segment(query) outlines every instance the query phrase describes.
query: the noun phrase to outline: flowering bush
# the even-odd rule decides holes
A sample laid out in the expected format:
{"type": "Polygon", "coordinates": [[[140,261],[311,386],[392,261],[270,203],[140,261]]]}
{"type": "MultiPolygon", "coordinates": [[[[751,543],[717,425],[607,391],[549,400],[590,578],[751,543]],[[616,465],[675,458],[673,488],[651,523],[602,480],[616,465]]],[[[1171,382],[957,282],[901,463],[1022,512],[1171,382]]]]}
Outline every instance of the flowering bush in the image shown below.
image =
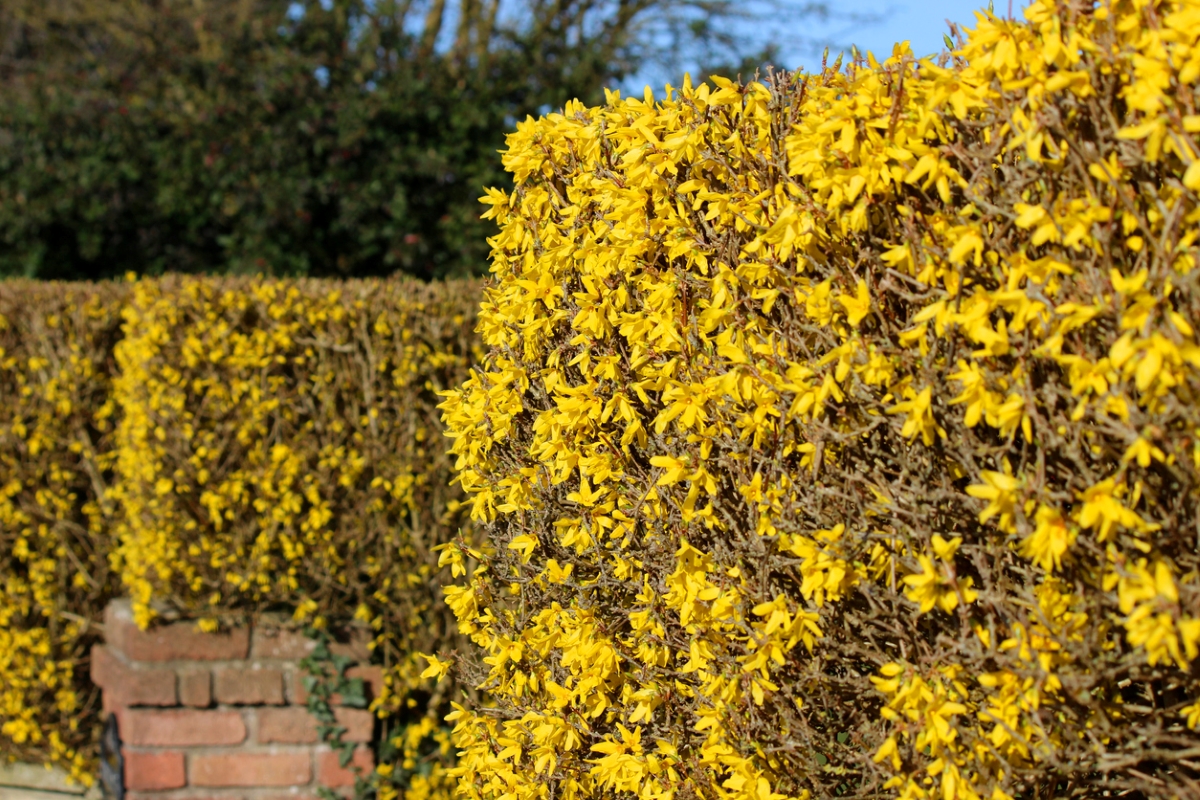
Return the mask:
{"type": "MultiPolygon", "coordinates": [[[[160,606],[199,617],[201,626],[213,629],[228,616],[281,607],[318,628],[356,618],[377,632],[372,647],[385,668],[385,687],[373,706],[378,713],[412,717],[412,730],[400,729],[401,752],[411,758],[409,739],[438,749],[437,731],[426,731],[425,716],[435,719],[445,688],[431,702],[418,653],[455,645],[459,638],[453,616],[441,600],[437,547],[450,539],[465,519],[459,488],[450,486],[450,459],[442,444],[435,394],[463,380],[479,346],[473,330],[478,291],[474,282],[447,283],[224,280],[139,282],[125,313],[125,337],[114,350],[119,370],[113,390],[121,421],[116,433],[116,547],[112,556],[140,624],[149,623],[160,606]]],[[[420,798],[443,789],[445,779],[435,757],[433,777],[421,775],[420,798]]],[[[403,765],[397,782],[412,783],[403,765]]]]}
{"type": "Polygon", "coordinates": [[[445,791],[446,730],[435,725],[447,688],[432,689],[416,652],[454,646],[459,637],[452,613],[441,603],[437,547],[451,538],[465,518],[439,433],[436,392],[463,381],[479,346],[474,329],[478,291],[475,281],[427,285],[409,281],[295,281],[173,278],[118,286],[0,284],[0,626],[0,738],[6,755],[68,763],[86,781],[99,728],[85,660],[104,606],[115,594],[131,595],[140,625],[160,614],[193,618],[209,630],[266,611],[293,611],[296,623],[331,628],[359,621],[375,630],[373,658],[385,667],[385,686],[373,709],[397,721],[397,764],[383,764],[383,796],[401,784],[420,799],[445,791]]]}
{"type": "MultiPolygon", "coordinates": [[[[486,524],[488,547],[447,546],[441,556],[457,577],[447,599],[483,656],[459,659],[461,672],[492,695],[494,707],[459,706],[454,713],[460,797],[492,800],[615,797],[765,800],[818,797],[976,798],[1194,796],[1200,781],[1200,413],[1199,150],[1200,4],[1193,0],[1036,0],[1018,22],[983,12],[952,54],[917,62],[902,44],[890,56],[742,85],[723,80],[589,109],[578,104],[518,127],[503,157],[517,188],[485,198],[501,227],[479,324],[490,354],[442,407],[474,518],[486,524]]],[[[430,674],[450,671],[450,658],[432,660],[430,674]]]]}
{"type": "Polygon", "coordinates": [[[109,450],[112,434],[109,357],[120,328],[120,308],[127,290],[112,284],[60,286],[21,282],[0,284],[0,751],[10,758],[50,761],[64,766],[76,779],[86,779],[95,731],[85,722],[98,712],[98,698],[86,691],[88,646],[97,634],[91,626],[110,595],[114,580],[106,561],[111,539],[105,520],[104,494],[111,477],[109,450]]]}

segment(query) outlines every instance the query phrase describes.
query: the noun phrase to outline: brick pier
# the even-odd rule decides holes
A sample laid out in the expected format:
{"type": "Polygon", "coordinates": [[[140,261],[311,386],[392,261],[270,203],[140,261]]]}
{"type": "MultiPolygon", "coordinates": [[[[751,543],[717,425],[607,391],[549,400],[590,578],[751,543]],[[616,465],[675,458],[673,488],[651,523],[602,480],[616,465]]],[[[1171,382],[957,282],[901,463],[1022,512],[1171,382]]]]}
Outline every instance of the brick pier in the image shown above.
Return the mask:
{"type": "MultiPolygon", "coordinates": [[[[124,775],[127,800],[316,800],[318,786],[340,789],[353,785],[353,771],[338,766],[337,754],[317,741],[316,723],[304,707],[305,695],[299,663],[316,645],[296,632],[261,627],[211,634],[200,632],[192,622],[172,623],[141,632],[133,622],[129,602],[115,602],[106,610],[105,643],[92,649],[92,679],[103,691],[103,710],[117,715],[125,766],[124,775]]],[[[353,763],[367,770],[373,767],[374,718],[367,710],[341,707],[335,710],[339,723],[347,729],[342,740],[358,744],[353,763]]],[[[364,678],[370,697],[380,689],[380,668],[369,666],[364,636],[348,644],[334,646],[335,651],[365,664],[349,668],[347,676],[364,678]]]]}

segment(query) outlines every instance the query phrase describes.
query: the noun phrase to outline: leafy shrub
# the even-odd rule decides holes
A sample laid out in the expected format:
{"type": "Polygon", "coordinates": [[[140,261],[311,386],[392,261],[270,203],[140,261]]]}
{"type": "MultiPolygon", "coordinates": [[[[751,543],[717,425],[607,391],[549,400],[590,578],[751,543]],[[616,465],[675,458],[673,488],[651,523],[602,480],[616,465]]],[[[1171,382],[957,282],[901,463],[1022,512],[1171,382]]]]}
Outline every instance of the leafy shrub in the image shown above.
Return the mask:
{"type": "Polygon", "coordinates": [[[890,57],[749,84],[668,88],[665,100],[610,98],[520,125],[503,156],[516,190],[492,192],[494,282],[481,309],[488,359],[442,406],[474,518],[487,523],[488,547],[443,551],[458,576],[447,598],[484,657],[460,658],[461,670],[496,701],[454,711],[460,796],[471,798],[941,798],[1194,797],[1200,782],[1200,548],[1198,283],[1200,7],[1194,0],[1036,1],[1018,22],[983,12],[954,53],[917,63],[902,45],[890,57]]]}
{"type": "Polygon", "coordinates": [[[5,756],[28,760],[46,759],[64,766],[78,779],[85,776],[97,732],[86,723],[98,713],[98,698],[88,692],[87,654],[98,633],[92,624],[111,595],[115,580],[106,562],[111,541],[103,498],[111,477],[111,348],[119,335],[121,307],[127,290],[114,284],[63,286],[0,282],[0,738],[5,756]]]}
{"type": "Polygon", "coordinates": [[[401,273],[428,279],[478,274],[484,261],[489,225],[478,218],[475,201],[480,184],[501,178],[494,153],[503,141],[504,108],[479,102],[477,95],[408,68],[389,74],[380,89],[365,92],[350,65],[332,70],[329,86],[313,77],[321,57],[242,41],[220,62],[179,52],[151,80],[171,83],[127,89],[125,74],[81,68],[78,74],[37,76],[26,95],[6,101],[0,115],[0,274],[76,280],[116,277],[129,270],[156,276],[168,271],[299,276],[365,277],[401,273]]]}

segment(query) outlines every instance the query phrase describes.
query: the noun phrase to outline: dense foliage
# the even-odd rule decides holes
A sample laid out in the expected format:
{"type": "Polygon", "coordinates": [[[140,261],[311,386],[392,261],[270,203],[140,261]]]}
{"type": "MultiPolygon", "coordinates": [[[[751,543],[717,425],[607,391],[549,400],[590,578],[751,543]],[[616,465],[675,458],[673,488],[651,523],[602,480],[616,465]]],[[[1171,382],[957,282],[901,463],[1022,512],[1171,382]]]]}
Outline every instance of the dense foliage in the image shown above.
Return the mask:
{"type": "MultiPolygon", "coordinates": [[[[404,273],[424,278],[482,273],[493,225],[481,219],[477,198],[483,186],[507,181],[496,154],[515,121],[575,97],[598,101],[601,87],[643,65],[668,30],[682,41],[716,38],[717,22],[742,13],[732,0],[460,0],[228,0],[144,2],[140,0],[13,0],[0,6],[0,274],[78,280],[173,271],[356,277],[404,273]]],[[[732,42],[715,54],[739,54],[732,42]]]]}
{"type": "Polygon", "coordinates": [[[385,667],[385,687],[373,708],[396,723],[399,758],[383,765],[388,780],[426,796],[445,782],[438,755],[444,687],[432,695],[418,652],[455,645],[458,636],[452,613],[441,603],[437,547],[457,533],[465,515],[440,438],[436,393],[462,381],[479,348],[473,331],[479,288],[474,281],[424,285],[413,281],[286,281],[176,278],[121,285],[0,284],[0,550],[0,752],[26,759],[64,763],[86,780],[93,766],[99,699],[88,684],[87,656],[106,602],[119,594],[131,595],[140,624],[160,615],[197,618],[202,628],[246,621],[260,611],[289,612],[298,623],[336,631],[356,618],[374,629],[373,658],[385,667]]]}
{"type": "Polygon", "coordinates": [[[459,670],[495,700],[454,711],[460,796],[471,800],[880,797],[966,799],[1198,796],[1200,764],[1200,404],[1200,143],[1200,5],[1194,0],[1036,0],[1017,21],[984,12],[953,54],[916,62],[902,45],[889,56],[758,83],[669,88],[664,100],[612,97],[520,125],[503,157],[516,189],[491,191],[494,281],[479,318],[489,357],[442,406],[475,519],[486,523],[488,547],[449,546],[443,558],[460,577],[445,591],[477,653],[435,661],[433,672],[459,670]]]}
{"type": "Polygon", "coordinates": [[[120,309],[128,290],[118,285],[72,286],[5,284],[0,287],[0,753],[29,762],[44,759],[61,763],[79,777],[90,767],[84,750],[90,749],[98,699],[88,693],[86,659],[104,603],[112,596],[115,581],[106,559],[114,541],[106,521],[106,489],[111,477],[112,410],[110,364],[113,344],[120,336],[120,309]]]}
{"type": "MultiPolygon", "coordinates": [[[[184,10],[165,3],[120,57],[87,53],[47,64],[34,60],[25,73],[9,79],[0,113],[0,273],[69,279],[113,277],[130,270],[142,273],[223,271],[285,275],[367,276],[403,272],[426,278],[479,271],[490,229],[478,216],[475,200],[481,184],[502,179],[494,153],[502,143],[505,117],[527,99],[500,90],[489,96],[441,68],[408,60],[403,35],[387,26],[373,30],[376,47],[393,55],[370,69],[374,48],[348,52],[356,18],[314,3],[301,20],[289,22],[278,9],[263,9],[255,24],[201,20],[193,27],[184,10]]],[[[132,26],[133,14],[118,18],[122,26],[132,26]]]]}

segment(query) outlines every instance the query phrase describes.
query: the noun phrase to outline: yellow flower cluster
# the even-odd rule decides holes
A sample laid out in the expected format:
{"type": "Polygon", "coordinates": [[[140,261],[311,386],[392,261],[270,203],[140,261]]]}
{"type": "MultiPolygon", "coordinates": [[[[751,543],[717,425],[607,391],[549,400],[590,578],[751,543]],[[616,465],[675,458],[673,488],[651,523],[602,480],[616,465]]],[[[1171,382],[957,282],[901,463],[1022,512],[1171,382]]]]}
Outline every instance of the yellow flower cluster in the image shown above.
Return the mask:
{"type": "Polygon", "coordinates": [[[452,800],[455,784],[448,767],[454,762],[450,732],[441,721],[426,713],[419,721],[403,727],[390,741],[381,754],[381,762],[376,768],[376,773],[381,779],[377,785],[377,797],[381,800],[395,800],[403,795],[403,800],[452,800]]]}
{"type": "Polygon", "coordinates": [[[87,624],[108,596],[111,583],[106,557],[109,539],[101,502],[109,468],[103,455],[112,434],[106,399],[110,389],[105,363],[120,325],[121,288],[107,285],[70,288],[15,282],[0,284],[0,751],[5,757],[59,764],[76,780],[89,784],[94,731],[85,721],[98,712],[98,700],[80,690],[87,678],[87,646],[96,633],[87,624]]]}
{"type": "MultiPolygon", "coordinates": [[[[741,86],[722,79],[588,108],[579,104],[518,126],[503,157],[516,189],[483,197],[502,230],[491,242],[494,278],[479,324],[490,354],[442,407],[474,518],[487,524],[487,546],[447,545],[441,556],[457,577],[446,598],[482,654],[461,664],[493,701],[454,710],[460,797],[475,800],[618,797],[783,800],[832,796],[1010,800],[1015,797],[1192,796],[1200,779],[1200,547],[1200,353],[1194,329],[1200,319],[1200,110],[1200,3],[1195,0],[1036,0],[1018,21],[983,12],[952,54],[917,61],[903,44],[889,56],[741,86]]],[[[426,674],[444,674],[450,665],[434,658],[426,674]]]]}

